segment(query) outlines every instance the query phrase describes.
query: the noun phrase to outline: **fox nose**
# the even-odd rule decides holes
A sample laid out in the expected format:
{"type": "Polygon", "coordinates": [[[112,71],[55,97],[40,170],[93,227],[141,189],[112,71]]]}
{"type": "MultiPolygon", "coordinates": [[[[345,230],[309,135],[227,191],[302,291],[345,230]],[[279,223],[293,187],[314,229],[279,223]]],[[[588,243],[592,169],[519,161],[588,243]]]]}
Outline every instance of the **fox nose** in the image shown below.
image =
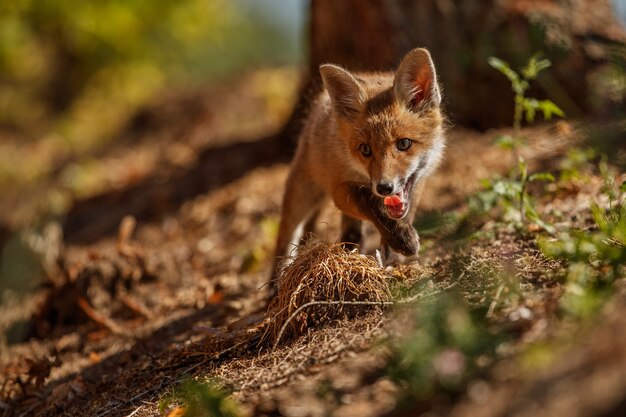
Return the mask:
{"type": "Polygon", "coordinates": [[[376,186],[376,190],[379,194],[384,195],[388,195],[392,193],[394,188],[392,183],[380,183],[376,186]]]}

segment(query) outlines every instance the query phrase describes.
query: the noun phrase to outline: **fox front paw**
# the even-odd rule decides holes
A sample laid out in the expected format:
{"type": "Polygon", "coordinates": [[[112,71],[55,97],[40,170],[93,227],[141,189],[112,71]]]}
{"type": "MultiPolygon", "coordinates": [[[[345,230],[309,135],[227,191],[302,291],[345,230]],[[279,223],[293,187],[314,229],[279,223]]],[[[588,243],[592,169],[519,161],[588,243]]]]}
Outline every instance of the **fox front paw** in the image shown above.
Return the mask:
{"type": "Polygon", "coordinates": [[[384,266],[389,266],[396,267],[404,265],[410,265],[415,264],[419,262],[419,258],[417,254],[410,256],[406,256],[392,250],[388,249],[387,251],[383,251],[385,255],[380,255],[384,257],[383,261],[384,266]]]}
{"type": "Polygon", "coordinates": [[[390,248],[406,257],[412,257],[416,256],[420,248],[419,237],[416,230],[411,224],[404,222],[399,222],[394,231],[384,236],[384,241],[390,248]]]}

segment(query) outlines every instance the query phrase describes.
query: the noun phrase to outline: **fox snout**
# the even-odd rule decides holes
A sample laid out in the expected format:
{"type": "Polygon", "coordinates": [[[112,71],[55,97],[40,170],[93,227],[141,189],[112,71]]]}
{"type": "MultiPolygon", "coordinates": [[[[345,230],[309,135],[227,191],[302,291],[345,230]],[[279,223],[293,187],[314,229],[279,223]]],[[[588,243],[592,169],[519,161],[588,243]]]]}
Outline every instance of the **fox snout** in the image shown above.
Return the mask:
{"type": "Polygon", "coordinates": [[[390,182],[380,182],[375,186],[376,193],[380,194],[381,196],[385,196],[393,194],[393,190],[395,189],[394,184],[390,182]]]}
{"type": "Polygon", "coordinates": [[[399,192],[400,187],[398,186],[397,182],[390,182],[382,181],[372,186],[375,195],[376,193],[380,197],[388,196],[399,192]]]}
{"type": "Polygon", "coordinates": [[[411,180],[412,176],[408,175],[405,177],[401,176],[391,177],[393,176],[386,177],[382,177],[379,181],[375,178],[371,178],[372,183],[371,184],[372,191],[377,197],[384,198],[392,195],[396,195],[402,193],[408,184],[411,180]]]}

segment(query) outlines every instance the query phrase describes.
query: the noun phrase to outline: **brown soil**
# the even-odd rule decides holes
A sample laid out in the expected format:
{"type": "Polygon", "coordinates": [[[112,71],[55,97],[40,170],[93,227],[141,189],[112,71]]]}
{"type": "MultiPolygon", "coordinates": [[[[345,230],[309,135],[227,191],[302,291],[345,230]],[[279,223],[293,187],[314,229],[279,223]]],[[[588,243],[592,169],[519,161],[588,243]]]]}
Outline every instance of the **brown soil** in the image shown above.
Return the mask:
{"type": "MultiPolygon", "coordinates": [[[[457,399],[436,398],[427,404],[413,404],[410,413],[397,405],[401,389],[384,372],[389,352],[380,340],[400,335],[402,310],[378,307],[359,314],[311,324],[304,333],[273,346],[258,343],[265,328],[266,293],[282,190],[288,168],[286,157],[271,135],[266,140],[221,138],[189,148],[195,153],[190,162],[158,168],[119,191],[114,190],[79,202],[69,214],[65,226],[65,241],[54,234],[55,226],[32,236],[48,239],[45,253],[50,254],[45,285],[30,295],[0,305],[0,331],[21,325],[29,337],[27,341],[1,346],[0,415],[124,416],[167,415],[170,410],[159,411],[158,401],[187,376],[218,378],[229,387],[247,415],[326,416],[416,415],[429,410],[435,415],[619,415],[624,409],[626,341],[622,340],[626,303],[620,294],[602,313],[602,321],[586,330],[587,338],[571,346],[547,368],[526,374],[513,373],[516,354],[525,344],[548,339],[561,330],[556,304],[562,290],[554,275],[562,265],[544,258],[536,247],[532,233],[525,237],[491,221],[480,226],[485,235],[460,248],[446,233],[424,238],[420,266],[403,273],[419,284],[424,297],[451,288],[459,289],[470,305],[486,307],[489,315],[485,320],[496,320],[516,336],[501,354],[502,363],[481,380],[473,381],[467,394],[457,399]],[[519,279],[521,292],[507,295],[498,277],[507,272],[519,279]]],[[[451,131],[445,161],[427,188],[422,204],[424,212],[463,209],[466,196],[480,188],[480,180],[508,170],[510,155],[491,144],[498,131],[482,134],[456,129],[451,131]]],[[[541,127],[524,132],[531,140],[524,153],[532,168],[555,168],[555,162],[578,139],[565,128],[541,127]]],[[[556,208],[573,211],[598,191],[597,181],[539,202],[546,215],[556,208]]],[[[337,236],[337,213],[330,208],[317,226],[321,237],[333,242],[337,236]]],[[[210,131],[203,118],[192,122],[210,131]]],[[[163,146],[167,148],[177,139],[174,134],[163,146]]]]}

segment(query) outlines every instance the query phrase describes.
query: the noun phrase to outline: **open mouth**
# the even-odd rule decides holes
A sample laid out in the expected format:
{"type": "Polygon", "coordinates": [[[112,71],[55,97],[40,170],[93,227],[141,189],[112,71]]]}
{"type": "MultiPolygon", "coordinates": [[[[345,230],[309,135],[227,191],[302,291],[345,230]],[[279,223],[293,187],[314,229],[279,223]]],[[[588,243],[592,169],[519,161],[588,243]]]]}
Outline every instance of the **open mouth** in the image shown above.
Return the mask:
{"type": "Polygon", "coordinates": [[[413,173],[409,178],[399,193],[385,197],[383,201],[388,216],[393,219],[401,219],[407,214],[410,207],[410,197],[416,178],[416,173],[413,173]]]}

